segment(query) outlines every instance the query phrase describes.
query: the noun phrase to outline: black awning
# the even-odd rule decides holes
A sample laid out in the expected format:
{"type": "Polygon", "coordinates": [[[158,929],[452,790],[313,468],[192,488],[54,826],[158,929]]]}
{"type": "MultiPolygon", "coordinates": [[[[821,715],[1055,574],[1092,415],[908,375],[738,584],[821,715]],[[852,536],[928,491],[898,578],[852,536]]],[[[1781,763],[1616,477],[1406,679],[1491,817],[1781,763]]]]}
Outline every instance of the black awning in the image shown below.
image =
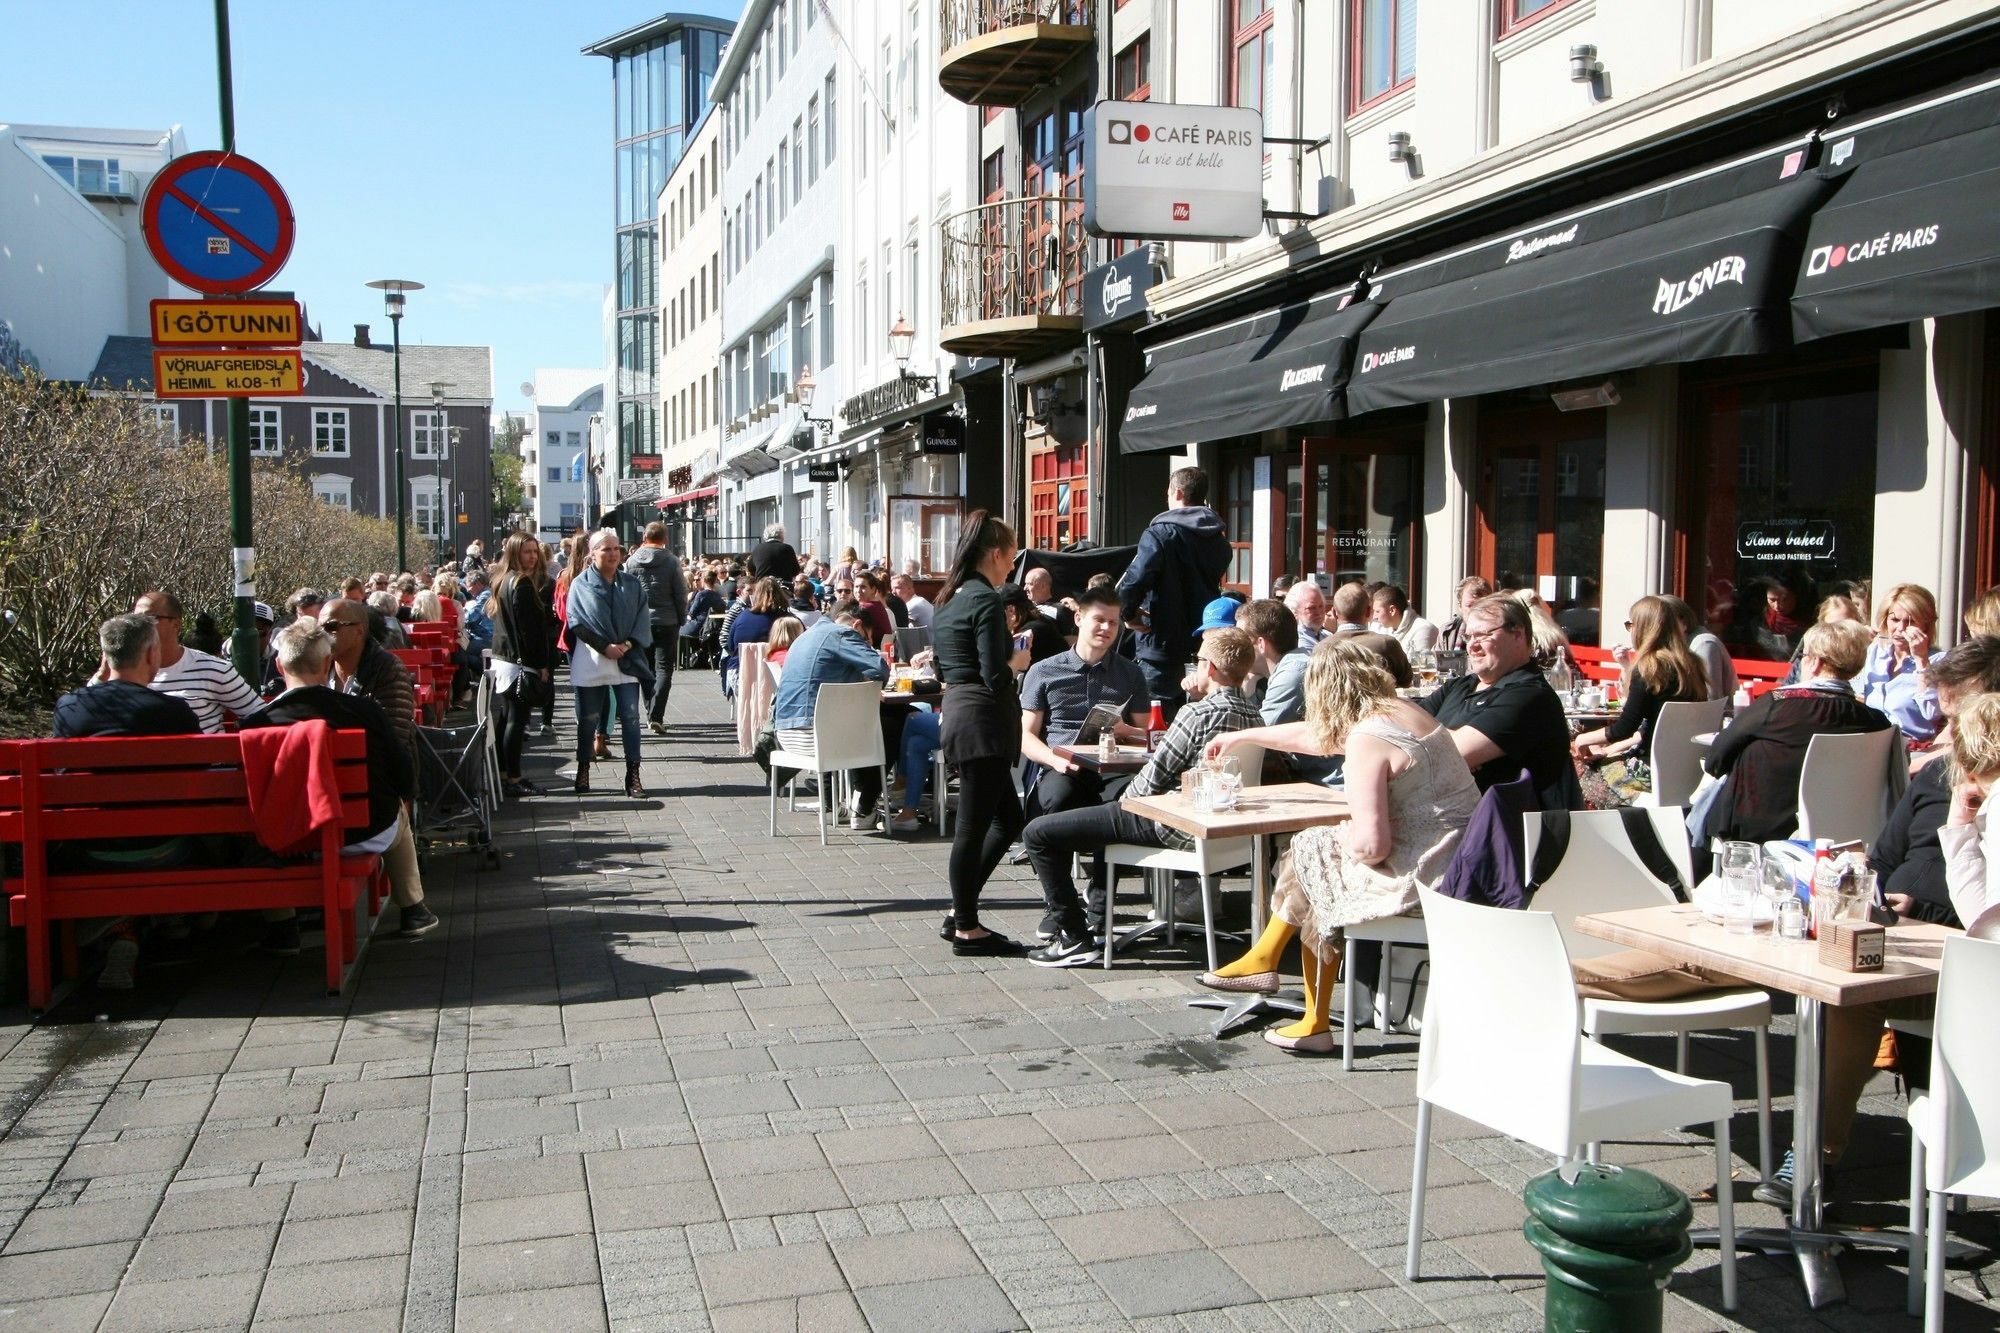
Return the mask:
{"type": "Polygon", "coordinates": [[[1121,448],[1128,453],[1149,452],[1314,421],[1345,417],[1343,396],[1356,338],[1378,309],[1372,302],[1356,300],[1351,286],[1154,346],[1148,353],[1148,370],[1130,395],[1120,427],[1121,448]]]}
{"type": "Polygon", "coordinates": [[[1838,183],[1834,194],[1812,218],[1791,301],[1794,336],[1802,340],[2000,305],[2000,78],[1990,74],[1979,81],[1826,133],[1822,172],[1838,183]]]}
{"type": "Polygon", "coordinates": [[[1381,275],[1371,296],[1386,307],[1362,334],[1346,396],[1350,413],[1488,393],[1651,365],[1780,350],[1791,344],[1786,304],[1807,218],[1832,186],[1804,167],[1807,143],[1803,140],[1474,244],[1462,250],[1381,275]]]}

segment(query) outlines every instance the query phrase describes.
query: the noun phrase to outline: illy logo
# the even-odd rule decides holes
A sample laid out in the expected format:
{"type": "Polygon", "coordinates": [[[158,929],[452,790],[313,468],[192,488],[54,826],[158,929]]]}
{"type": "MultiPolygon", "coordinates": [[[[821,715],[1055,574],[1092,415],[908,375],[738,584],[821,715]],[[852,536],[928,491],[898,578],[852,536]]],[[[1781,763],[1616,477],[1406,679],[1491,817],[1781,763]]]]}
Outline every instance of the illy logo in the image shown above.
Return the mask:
{"type": "Polygon", "coordinates": [[[1191,220],[1191,205],[1184,202],[1174,202],[1172,206],[1172,220],[1176,222],[1185,222],[1191,220]]]}
{"type": "Polygon", "coordinates": [[[1327,368],[1325,364],[1317,365],[1284,372],[1281,381],[1280,392],[1286,392],[1296,388],[1314,384],[1321,381],[1327,368]]]}

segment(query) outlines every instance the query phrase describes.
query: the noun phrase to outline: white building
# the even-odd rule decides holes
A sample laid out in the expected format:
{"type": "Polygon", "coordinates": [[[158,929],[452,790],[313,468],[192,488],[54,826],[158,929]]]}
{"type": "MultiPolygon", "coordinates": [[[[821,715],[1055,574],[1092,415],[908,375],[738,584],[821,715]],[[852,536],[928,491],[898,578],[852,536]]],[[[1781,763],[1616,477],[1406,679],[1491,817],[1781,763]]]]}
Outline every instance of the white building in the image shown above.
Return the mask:
{"type": "MultiPolygon", "coordinates": [[[[1087,491],[1097,540],[1131,542],[1146,513],[1114,514],[1141,467],[1198,460],[1239,552],[1229,582],[1257,594],[1278,577],[1359,575],[1406,584],[1433,619],[1450,615],[1451,588],[1467,573],[1539,588],[1583,625],[1601,614],[1606,643],[1638,594],[1682,594],[1743,658],[1771,655],[1758,630],[1767,594],[1803,607],[1846,580],[1934,589],[1950,640],[1968,594],[2000,580],[2000,532],[1987,517],[2000,475],[2000,334],[1989,310],[2000,279],[1992,125],[2000,113],[2000,13],[1978,0],[1611,1],[1598,0],[1074,0],[1023,24],[1018,8],[945,0],[940,86],[991,108],[982,139],[983,198],[1082,197],[1086,109],[1101,97],[1259,107],[1267,141],[1265,208],[1284,217],[1244,242],[1177,241],[1164,247],[1171,280],[1142,285],[1118,329],[1091,329],[1081,291],[1071,299],[1070,231],[1023,258],[1030,282],[966,301],[945,335],[953,351],[1052,362],[1076,344],[1094,343],[1089,440],[1073,472],[1045,480],[1031,435],[1010,458],[1010,514],[1039,538],[1041,487],[1087,491]],[[1865,234],[1907,238],[1844,267],[1835,259],[1865,234]],[[1032,352],[1013,351],[1024,323],[1044,335],[1032,352]],[[1026,312],[1003,299],[1024,290],[1043,304],[1026,312]]],[[[989,243],[968,246],[975,276],[1017,236],[996,208],[989,243]]]]}
{"type": "Polygon", "coordinates": [[[588,511],[589,448],[593,421],[601,421],[604,409],[604,383],[601,369],[536,369],[531,386],[532,403],[522,447],[524,491],[537,532],[543,541],[553,542],[580,529],[594,517],[588,511]]]}
{"type": "Polygon", "coordinates": [[[801,552],[825,546],[820,495],[799,461],[817,442],[809,416],[823,417],[847,380],[837,339],[836,307],[851,285],[837,257],[846,183],[843,105],[855,82],[836,37],[836,21],[812,0],[749,0],[715,74],[711,95],[720,112],[721,164],[721,477],[715,550],[748,550],[765,524],[781,521],[801,552]],[[795,386],[807,366],[816,385],[810,411],[796,399],[795,386]]]}
{"type": "Polygon", "coordinates": [[[188,151],[182,129],[128,130],[0,123],[0,286],[0,372],[19,364],[35,365],[50,378],[81,380],[91,373],[109,336],[150,336],[149,301],[192,294],[169,280],[148,253],[140,226],[140,204],[151,178],[168,162],[188,151]]]}
{"type": "Polygon", "coordinates": [[[659,196],[661,360],[660,364],[662,457],[656,505],[674,532],[669,544],[683,553],[703,549],[714,522],[717,476],[721,469],[721,392],[720,375],[722,270],[721,265],[722,210],[721,113],[712,104],[697,126],[659,196]]]}
{"type": "Polygon", "coordinates": [[[844,481],[828,487],[827,530],[833,552],[851,543],[868,559],[916,560],[927,578],[946,574],[966,493],[964,454],[927,451],[964,441],[963,392],[953,379],[955,360],[939,350],[940,224],[977,200],[976,113],[937,85],[938,5],[930,0],[883,0],[840,7],[844,52],[860,62],[842,113],[848,149],[844,169],[853,187],[841,192],[840,251],[845,263],[844,306],[839,315],[846,395],[836,404],[823,393],[815,394],[815,414],[837,405],[835,442],[815,457],[844,465],[844,481]],[[890,333],[907,328],[907,345],[899,346],[890,333]]]}

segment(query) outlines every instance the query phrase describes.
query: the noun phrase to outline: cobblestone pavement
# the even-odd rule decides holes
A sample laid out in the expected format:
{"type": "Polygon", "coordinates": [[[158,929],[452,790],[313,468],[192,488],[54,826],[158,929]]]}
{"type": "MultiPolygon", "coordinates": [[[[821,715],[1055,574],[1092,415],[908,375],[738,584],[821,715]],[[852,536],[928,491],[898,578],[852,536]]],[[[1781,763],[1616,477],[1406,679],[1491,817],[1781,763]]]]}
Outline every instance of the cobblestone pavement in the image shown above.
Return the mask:
{"type": "MultiPolygon", "coordinates": [[[[39,1027],[0,1010],[0,1329],[399,1328],[948,1330],[1134,1327],[1208,1329],[1540,1328],[1542,1276],[1521,1232],[1520,1188],[1546,1161],[1476,1126],[1441,1115],[1422,1283],[1401,1279],[1412,1136],[1415,1040],[1364,1035],[1360,1067],[1290,1058],[1249,1034],[1218,1042],[1184,1002],[1199,960],[1187,950],[1136,951],[1109,973],[952,958],[938,939],[945,845],[840,831],[823,851],[807,814],[785,815],[771,840],[755,766],[737,758],[712,676],[688,672],[678,684],[670,738],[647,737],[649,801],[553,794],[507,811],[499,870],[441,850],[425,873],[445,928],[418,942],[378,936],[344,999],[319,994],[316,944],[284,963],[252,953],[146,968],[130,995],[79,995],[39,1027]]],[[[1902,1266],[1876,1254],[1844,1259],[1851,1301],[1812,1315],[1782,1265],[1745,1255],[1738,1325],[1721,1316],[1714,1251],[1700,1251],[1672,1280],[1669,1329],[1902,1327],[1902,1266]]],[[[1894,1220],[1907,1140],[1886,1079],[1864,1110],[1868,1162],[1835,1181],[1846,1219],[1894,1220]]],[[[1730,1077],[1739,1093],[1735,1143],[1755,1144],[1747,1038],[1698,1040],[1694,1072],[1730,1077]]],[[[1608,1148],[1696,1192],[1708,1185],[1711,1157],[1688,1137],[1608,1148]]],[[[1040,909],[1026,869],[1003,869],[988,898],[1002,930],[1031,933],[1040,909]]],[[[1992,1271],[1954,1276],[1954,1323],[1993,1327],[1992,1271]]],[[[1739,1146],[1741,1222],[1773,1221],[1747,1194],[1755,1171],[1739,1146]]],[[[1953,1225],[1991,1244],[1996,1214],[1978,1210],[1953,1225]]],[[[532,743],[529,773],[552,777],[557,743],[532,743]]]]}

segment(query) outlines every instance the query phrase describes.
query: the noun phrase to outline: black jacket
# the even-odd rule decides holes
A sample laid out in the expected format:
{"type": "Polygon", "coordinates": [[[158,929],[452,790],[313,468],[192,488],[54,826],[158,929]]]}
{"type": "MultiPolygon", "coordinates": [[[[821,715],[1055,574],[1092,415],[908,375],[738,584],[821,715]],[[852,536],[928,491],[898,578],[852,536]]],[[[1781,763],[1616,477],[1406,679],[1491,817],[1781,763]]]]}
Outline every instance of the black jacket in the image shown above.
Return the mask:
{"type": "Polygon", "coordinates": [[[941,746],[949,762],[998,757],[1011,764],[1019,759],[1021,731],[1020,696],[1011,664],[1013,649],[1001,598],[984,578],[974,574],[938,610],[932,625],[934,658],[940,680],[947,686],[941,724],[941,746]]]}
{"type": "Polygon", "coordinates": [[[1845,690],[1785,686],[1759,697],[1714,741],[1705,764],[1707,773],[1730,780],[1718,794],[1709,816],[1708,833],[1729,840],[1767,841],[1789,838],[1797,829],[1799,789],[1806,749],[1813,735],[1871,733],[1891,726],[1887,717],[1845,690]]]}
{"type": "Polygon", "coordinates": [[[1883,894],[1908,894],[1913,900],[1910,915],[1916,919],[1954,926],[1961,925],[1950,903],[1944,860],[1938,834],[1949,812],[1952,791],[1949,779],[1950,761],[1939,759],[1924,766],[1913,777],[1876,840],[1869,856],[1870,865],[1877,873],[1883,894]]]}
{"type": "Polygon", "coordinates": [[[1206,506],[1191,506],[1161,512],[1144,530],[1133,559],[1117,585],[1127,622],[1143,611],[1149,623],[1139,640],[1138,655],[1179,664],[1193,655],[1195,629],[1207,604],[1219,595],[1220,582],[1233,553],[1220,515],[1206,506]]]}
{"type": "Polygon", "coordinates": [[[642,545],[627,558],[625,567],[646,589],[652,625],[656,632],[675,630],[685,620],[688,597],[685,577],[680,560],[663,547],[642,545]]]}
{"type": "Polygon", "coordinates": [[[530,579],[516,576],[489,599],[489,614],[494,627],[491,649],[495,658],[535,670],[549,669],[553,663],[552,611],[542,591],[530,579]]]}
{"type": "Polygon", "coordinates": [[[405,751],[387,714],[371,700],[318,685],[289,690],[263,709],[242,721],[243,728],[286,725],[312,719],[323,720],[336,729],[365,731],[370,819],[366,828],[358,833],[350,831],[349,841],[360,842],[388,828],[395,820],[403,802],[417,796],[412,756],[405,751]]]}
{"type": "Polygon", "coordinates": [[[767,540],[752,548],[747,557],[746,563],[752,578],[774,577],[787,586],[802,572],[796,552],[789,544],[779,540],[767,540]]]}
{"type": "Polygon", "coordinates": [[[173,736],[202,734],[198,719],[186,700],[116,678],[85,686],[60,698],[54,707],[52,735],[57,738],[133,736],[173,736]]]}
{"type": "Polygon", "coordinates": [[[370,643],[365,645],[350,682],[343,683],[345,691],[375,702],[386,715],[410,761],[414,764],[417,747],[414,682],[407,668],[387,650],[370,643]]]}

